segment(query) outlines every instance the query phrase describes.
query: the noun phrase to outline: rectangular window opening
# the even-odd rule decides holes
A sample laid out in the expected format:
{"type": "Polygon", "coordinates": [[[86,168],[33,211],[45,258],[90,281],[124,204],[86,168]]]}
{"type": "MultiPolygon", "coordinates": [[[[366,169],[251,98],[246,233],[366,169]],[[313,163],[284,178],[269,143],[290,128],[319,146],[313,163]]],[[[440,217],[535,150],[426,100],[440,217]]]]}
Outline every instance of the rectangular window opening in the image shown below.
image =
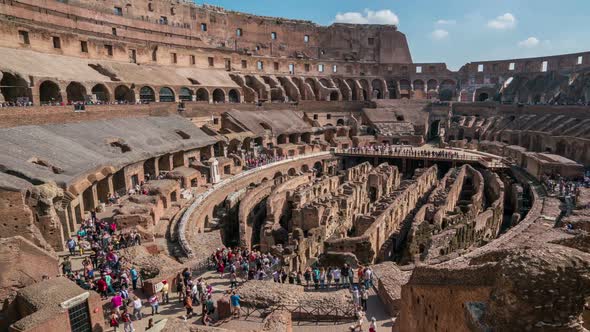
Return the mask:
{"type": "Polygon", "coordinates": [[[547,61],[543,61],[541,67],[541,71],[543,72],[547,72],[548,68],[548,63],[547,61]]]}
{"type": "Polygon", "coordinates": [[[30,42],[29,35],[28,31],[20,30],[18,31],[19,37],[19,39],[21,43],[26,45],[30,45],[30,42]]]}
{"type": "Polygon", "coordinates": [[[278,71],[280,67],[279,62],[274,62],[274,70],[277,71],[278,71]]]}
{"type": "Polygon", "coordinates": [[[257,69],[259,70],[263,70],[264,68],[264,63],[262,61],[258,61],[257,64],[257,69]]]}
{"type": "Polygon", "coordinates": [[[320,72],[324,72],[324,66],[323,64],[319,64],[318,67],[318,71],[320,72]]]}
{"type": "Polygon", "coordinates": [[[87,41],[81,41],[80,44],[81,48],[81,52],[84,53],[88,53],[88,45],[87,41]]]}
{"type": "Polygon", "coordinates": [[[207,30],[207,24],[205,23],[201,23],[201,31],[206,32],[207,30]]]}
{"type": "Polygon", "coordinates": [[[242,60],[241,62],[241,66],[244,70],[245,69],[248,67],[248,63],[247,60],[242,60]]]}
{"type": "Polygon", "coordinates": [[[208,57],[208,63],[209,67],[213,67],[214,65],[214,58],[212,57],[208,57]]]}
{"type": "Polygon", "coordinates": [[[54,37],[56,36],[52,37],[53,45],[54,48],[57,49],[61,49],[61,41],[59,37],[54,37]]]}
{"type": "Polygon", "coordinates": [[[483,72],[484,70],[484,66],[483,64],[479,64],[477,68],[478,73],[479,72],[483,72]]]}
{"type": "Polygon", "coordinates": [[[422,66],[416,66],[416,73],[422,73],[422,66]]]}
{"type": "Polygon", "coordinates": [[[173,64],[176,64],[177,62],[177,53],[171,53],[171,60],[173,64]]]}
{"type": "Polygon", "coordinates": [[[577,64],[579,65],[583,64],[583,56],[578,56],[577,60],[577,64]]]}
{"type": "Polygon", "coordinates": [[[515,69],[515,63],[513,62],[509,64],[509,71],[514,71],[515,69]]]}
{"type": "Polygon", "coordinates": [[[108,56],[113,56],[113,46],[111,45],[106,45],[104,46],[108,56]]]}
{"type": "Polygon", "coordinates": [[[191,65],[195,65],[196,63],[196,59],[195,55],[190,55],[190,63],[191,65]]]}

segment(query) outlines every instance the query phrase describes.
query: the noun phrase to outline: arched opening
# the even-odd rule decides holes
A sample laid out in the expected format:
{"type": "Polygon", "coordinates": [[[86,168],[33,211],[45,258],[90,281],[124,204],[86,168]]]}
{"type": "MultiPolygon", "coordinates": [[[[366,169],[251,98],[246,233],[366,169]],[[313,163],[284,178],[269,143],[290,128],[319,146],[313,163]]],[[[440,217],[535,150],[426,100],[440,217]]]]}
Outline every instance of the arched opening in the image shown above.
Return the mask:
{"type": "Polygon", "coordinates": [[[277,179],[283,176],[284,175],[280,172],[276,172],[273,177],[273,179],[277,179]]]}
{"type": "Polygon", "coordinates": [[[485,93],[480,93],[478,96],[478,101],[481,102],[487,101],[489,98],[489,94],[484,92],[485,93]]]}
{"type": "Polygon", "coordinates": [[[96,101],[104,103],[108,102],[110,98],[108,90],[105,85],[101,84],[97,84],[92,88],[91,92],[95,97],[96,101]]]}
{"type": "Polygon", "coordinates": [[[240,103],[240,95],[238,91],[234,89],[231,89],[228,93],[228,98],[230,103],[240,103]]]}
{"type": "Polygon", "coordinates": [[[121,86],[117,86],[115,90],[115,100],[119,103],[134,103],[135,101],[135,95],[133,91],[126,86],[122,85],[121,86]]]}
{"type": "Polygon", "coordinates": [[[358,96],[358,91],[357,86],[355,81],[351,79],[347,79],[346,82],[350,88],[351,89],[352,99],[353,101],[357,101],[359,99],[358,96]]]}
{"type": "Polygon", "coordinates": [[[379,99],[383,99],[383,92],[385,87],[383,86],[383,82],[380,80],[376,79],[372,81],[372,94],[373,98],[379,99]]]}
{"type": "Polygon", "coordinates": [[[2,81],[1,79],[0,84],[0,91],[4,97],[4,100],[7,102],[13,103],[21,105],[25,105],[32,100],[31,91],[27,82],[23,78],[18,75],[13,74],[9,73],[3,73],[2,81]]]}
{"type": "Polygon", "coordinates": [[[294,176],[298,173],[297,172],[294,168],[290,168],[288,171],[288,175],[290,176],[294,176]]]}
{"type": "Polygon", "coordinates": [[[338,101],[339,99],[339,93],[336,91],[332,91],[330,94],[330,101],[338,101]]]}
{"type": "Polygon", "coordinates": [[[174,102],[175,100],[175,95],[171,88],[166,87],[162,87],[159,92],[159,101],[162,102],[174,102]]]}
{"type": "Polygon", "coordinates": [[[439,94],[439,99],[442,101],[451,101],[453,97],[453,93],[452,91],[448,89],[443,89],[445,90],[441,90],[439,94]]]}
{"type": "Polygon", "coordinates": [[[338,119],[336,125],[339,126],[344,126],[344,119],[338,119]]]}
{"type": "Polygon", "coordinates": [[[219,89],[215,89],[213,92],[213,99],[214,103],[224,103],[225,101],[225,94],[223,90],[219,89]]]}
{"type": "Polygon", "coordinates": [[[310,86],[312,91],[313,91],[316,100],[319,100],[319,90],[314,80],[310,78],[306,78],[308,79],[305,79],[305,83],[306,83],[310,86]]]}
{"type": "Polygon", "coordinates": [[[59,86],[55,83],[51,81],[44,81],[40,86],[40,102],[43,104],[62,102],[59,86]]]}
{"type": "Polygon", "coordinates": [[[369,100],[369,97],[372,96],[372,89],[369,84],[367,80],[363,79],[362,79],[358,81],[362,89],[363,100],[369,100]]]}
{"type": "Polygon", "coordinates": [[[286,144],[288,139],[288,136],[286,134],[282,134],[277,137],[277,144],[286,144]]]}
{"type": "Polygon", "coordinates": [[[429,79],[427,83],[427,90],[429,91],[433,90],[437,90],[437,88],[438,82],[434,79],[429,79]]]}
{"type": "Polygon", "coordinates": [[[201,88],[197,90],[196,97],[196,101],[202,101],[209,102],[209,94],[208,90],[204,89],[205,88],[201,88]]]}
{"type": "Polygon", "coordinates": [[[317,177],[321,177],[323,174],[323,168],[322,163],[318,161],[319,162],[314,163],[314,168],[317,177]]]}
{"type": "Polygon", "coordinates": [[[437,121],[432,122],[430,126],[430,132],[429,139],[435,139],[439,137],[440,135],[440,120],[435,120],[437,121]]]}
{"type": "Polygon", "coordinates": [[[71,82],[66,88],[67,98],[68,102],[83,102],[86,100],[86,96],[87,94],[86,89],[81,83],[77,82],[71,82]]]}
{"type": "Polygon", "coordinates": [[[396,99],[398,98],[397,93],[397,82],[393,80],[391,80],[387,82],[387,85],[389,93],[389,98],[392,99],[396,99]]]}
{"type": "Polygon", "coordinates": [[[417,99],[424,99],[426,95],[425,92],[425,85],[424,81],[420,80],[415,80],[413,83],[414,98],[417,99]]]}
{"type": "Polygon", "coordinates": [[[182,87],[179,91],[179,97],[180,101],[192,101],[193,91],[186,87],[182,87]]]}
{"type": "Polygon", "coordinates": [[[400,80],[399,83],[400,94],[400,98],[404,98],[408,99],[410,98],[411,90],[411,84],[409,80],[400,80]]]}
{"type": "Polygon", "coordinates": [[[455,96],[456,86],[455,82],[451,80],[445,80],[440,84],[439,89],[439,99],[442,101],[449,101],[453,100],[454,96],[455,96]]]}
{"type": "Polygon", "coordinates": [[[154,102],[156,101],[155,97],[155,93],[153,89],[151,87],[145,86],[140,89],[140,101],[143,102],[154,102]]]}
{"type": "Polygon", "coordinates": [[[305,173],[309,172],[309,166],[304,164],[305,165],[302,165],[301,170],[304,174],[305,173]]]}

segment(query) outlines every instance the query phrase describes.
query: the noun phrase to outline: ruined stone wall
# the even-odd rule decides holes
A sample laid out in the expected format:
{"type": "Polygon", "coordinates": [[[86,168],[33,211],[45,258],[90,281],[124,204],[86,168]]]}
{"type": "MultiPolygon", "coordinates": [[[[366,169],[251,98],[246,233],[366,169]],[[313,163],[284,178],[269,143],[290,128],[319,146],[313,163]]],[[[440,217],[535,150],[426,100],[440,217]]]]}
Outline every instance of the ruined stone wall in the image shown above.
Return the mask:
{"type": "Polygon", "coordinates": [[[430,191],[437,182],[437,167],[435,166],[424,170],[417,170],[414,178],[410,181],[403,181],[398,188],[389,202],[387,207],[363,233],[353,237],[325,241],[326,251],[336,253],[341,253],[350,252],[354,253],[359,261],[363,263],[371,263],[376,259],[376,255],[390,235],[399,229],[405,217],[416,205],[423,195],[430,191]]]}

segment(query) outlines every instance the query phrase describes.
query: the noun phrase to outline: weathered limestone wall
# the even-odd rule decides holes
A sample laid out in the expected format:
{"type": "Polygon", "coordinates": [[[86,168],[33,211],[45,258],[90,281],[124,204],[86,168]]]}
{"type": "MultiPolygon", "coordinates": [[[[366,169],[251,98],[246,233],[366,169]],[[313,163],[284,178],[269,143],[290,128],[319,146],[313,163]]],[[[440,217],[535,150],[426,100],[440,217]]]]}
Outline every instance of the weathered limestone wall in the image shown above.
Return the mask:
{"type": "Polygon", "coordinates": [[[325,242],[326,251],[333,253],[343,253],[350,252],[354,253],[359,261],[366,264],[373,262],[381,247],[393,232],[400,230],[401,223],[409,212],[415,208],[419,199],[432,189],[437,182],[437,167],[434,166],[428,169],[417,170],[415,175],[412,181],[403,181],[394,194],[388,206],[363,234],[348,238],[329,240],[325,242]]]}

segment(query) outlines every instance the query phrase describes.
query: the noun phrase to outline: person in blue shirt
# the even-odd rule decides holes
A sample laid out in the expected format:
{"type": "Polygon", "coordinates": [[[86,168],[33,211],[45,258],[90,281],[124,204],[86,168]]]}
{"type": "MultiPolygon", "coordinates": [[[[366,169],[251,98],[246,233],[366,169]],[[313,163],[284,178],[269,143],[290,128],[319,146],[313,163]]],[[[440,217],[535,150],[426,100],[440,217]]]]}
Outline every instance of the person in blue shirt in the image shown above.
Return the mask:
{"type": "Polygon", "coordinates": [[[233,312],[231,313],[238,318],[240,318],[240,295],[239,295],[234,291],[232,291],[232,295],[230,297],[230,301],[232,308],[233,312]]]}
{"type": "Polygon", "coordinates": [[[137,288],[138,274],[137,269],[136,271],[135,267],[132,267],[130,271],[130,275],[131,275],[133,289],[136,290],[137,288]]]}

